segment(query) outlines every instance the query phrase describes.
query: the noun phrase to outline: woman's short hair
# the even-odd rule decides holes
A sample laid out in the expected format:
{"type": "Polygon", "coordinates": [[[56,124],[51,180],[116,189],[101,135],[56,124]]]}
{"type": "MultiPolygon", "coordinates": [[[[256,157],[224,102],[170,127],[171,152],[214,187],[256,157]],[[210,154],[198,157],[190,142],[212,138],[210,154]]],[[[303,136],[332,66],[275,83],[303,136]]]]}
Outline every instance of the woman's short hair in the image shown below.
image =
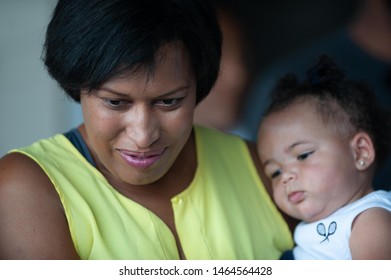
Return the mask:
{"type": "Polygon", "coordinates": [[[197,103],[203,99],[209,92],[218,76],[221,54],[221,45],[222,37],[216,16],[216,12],[209,0],[65,0],[59,0],[47,29],[43,55],[43,60],[49,73],[72,99],[79,103],[81,90],[94,90],[111,78],[127,71],[134,71],[141,67],[153,70],[155,63],[155,55],[162,45],[168,43],[180,42],[186,49],[190,58],[196,78],[197,86],[197,103]]]}

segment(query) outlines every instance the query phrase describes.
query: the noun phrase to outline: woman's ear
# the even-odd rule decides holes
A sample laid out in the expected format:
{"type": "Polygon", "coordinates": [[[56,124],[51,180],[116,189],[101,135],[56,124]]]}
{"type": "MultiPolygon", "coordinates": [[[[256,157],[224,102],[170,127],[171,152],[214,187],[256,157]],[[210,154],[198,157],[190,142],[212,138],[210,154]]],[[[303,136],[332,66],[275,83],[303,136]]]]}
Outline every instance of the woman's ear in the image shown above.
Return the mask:
{"type": "Polygon", "coordinates": [[[374,163],[375,159],[375,151],[373,142],[370,136],[365,132],[359,132],[354,135],[354,136],[351,141],[351,146],[354,154],[355,164],[357,169],[361,171],[365,170],[374,163]]]}

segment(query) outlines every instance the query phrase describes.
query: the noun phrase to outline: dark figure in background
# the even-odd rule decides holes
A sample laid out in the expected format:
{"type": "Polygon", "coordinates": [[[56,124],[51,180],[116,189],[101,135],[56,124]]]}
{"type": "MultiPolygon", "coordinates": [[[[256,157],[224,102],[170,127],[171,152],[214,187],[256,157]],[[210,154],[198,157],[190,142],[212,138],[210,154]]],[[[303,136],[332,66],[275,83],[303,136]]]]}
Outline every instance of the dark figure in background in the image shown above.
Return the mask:
{"type": "Polygon", "coordinates": [[[254,75],[254,50],[250,40],[248,32],[242,19],[240,14],[236,11],[234,6],[225,0],[213,0],[217,9],[219,23],[223,34],[222,55],[219,75],[215,84],[210,93],[197,107],[195,111],[195,123],[214,128],[222,131],[229,132],[235,129],[242,114],[241,110],[254,75]]]}
{"type": "MultiPolygon", "coordinates": [[[[252,140],[256,139],[258,127],[262,114],[270,102],[268,96],[279,77],[288,73],[294,73],[303,79],[309,67],[320,54],[327,54],[333,57],[340,67],[347,71],[352,79],[365,81],[373,90],[379,102],[391,110],[391,0],[362,0],[357,14],[349,24],[306,47],[283,58],[261,73],[251,90],[244,109],[244,114],[239,131],[242,136],[252,140]]],[[[377,172],[374,181],[375,188],[391,189],[391,158],[389,158],[383,168],[377,172]]]]}

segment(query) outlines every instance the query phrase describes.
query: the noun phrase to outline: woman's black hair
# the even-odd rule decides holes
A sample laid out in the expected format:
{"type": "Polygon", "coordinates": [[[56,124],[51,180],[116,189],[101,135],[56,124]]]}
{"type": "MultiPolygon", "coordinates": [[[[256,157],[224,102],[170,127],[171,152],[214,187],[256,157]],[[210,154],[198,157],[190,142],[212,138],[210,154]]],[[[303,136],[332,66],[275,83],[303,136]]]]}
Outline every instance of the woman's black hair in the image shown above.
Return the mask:
{"type": "Polygon", "coordinates": [[[218,75],[220,62],[222,37],[216,16],[216,12],[209,0],[66,0],[59,0],[47,29],[43,58],[44,62],[49,73],[59,84],[71,98],[78,102],[80,101],[80,93],[82,89],[92,90],[97,88],[112,77],[127,71],[136,71],[140,66],[153,71],[157,52],[163,44],[177,42],[182,43],[188,53],[195,73],[197,85],[197,102],[201,101],[210,91],[218,75]]]}
{"type": "Polygon", "coordinates": [[[380,166],[384,163],[391,150],[391,117],[390,112],[377,103],[375,95],[365,82],[348,79],[332,58],[326,55],[321,55],[313,67],[308,70],[307,78],[300,83],[295,75],[289,74],[279,80],[275,89],[271,94],[271,103],[264,115],[278,111],[299,100],[307,98],[313,98],[316,102],[316,108],[323,118],[326,123],[332,123],[351,134],[357,132],[362,131],[368,133],[374,143],[376,155],[376,163],[380,166]]]}

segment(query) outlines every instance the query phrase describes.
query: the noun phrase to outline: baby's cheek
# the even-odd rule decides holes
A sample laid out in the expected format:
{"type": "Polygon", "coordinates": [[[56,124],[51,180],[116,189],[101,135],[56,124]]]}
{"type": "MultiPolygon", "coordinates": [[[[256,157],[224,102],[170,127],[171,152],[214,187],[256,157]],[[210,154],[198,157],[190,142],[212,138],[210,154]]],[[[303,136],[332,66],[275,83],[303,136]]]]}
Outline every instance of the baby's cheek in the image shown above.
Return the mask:
{"type": "Polygon", "coordinates": [[[285,209],[286,205],[285,200],[285,195],[282,190],[281,188],[273,186],[273,198],[275,202],[280,208],[285,209]]]}

